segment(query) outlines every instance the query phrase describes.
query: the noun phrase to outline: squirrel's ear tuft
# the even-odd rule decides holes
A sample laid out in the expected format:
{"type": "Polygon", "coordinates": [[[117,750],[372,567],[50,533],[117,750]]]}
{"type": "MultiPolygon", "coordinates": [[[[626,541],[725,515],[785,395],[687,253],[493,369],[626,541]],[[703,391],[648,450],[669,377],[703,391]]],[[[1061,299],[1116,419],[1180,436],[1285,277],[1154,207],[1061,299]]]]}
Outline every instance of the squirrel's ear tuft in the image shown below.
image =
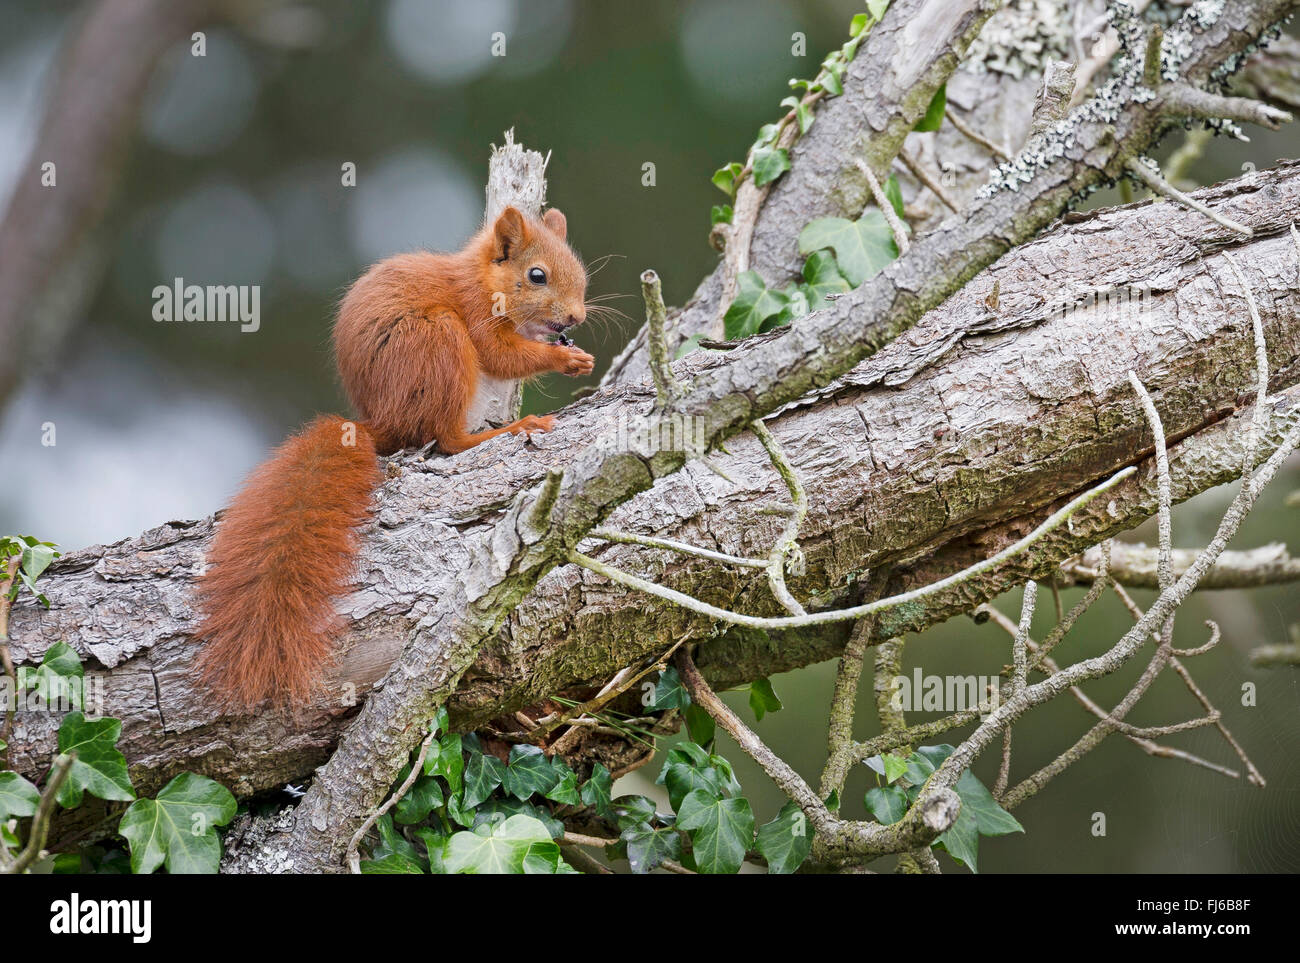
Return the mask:
{"type": "Polygon", "coordinates": [[[526,229],[524,218],[518,210],[511,206],[504,209],[500,214],[494,224],[495,260],[505,260],[510,258],[525,241],[526,229]]]}
{"type": "Polygon", "coordinates": [[[567,236],[567,220],[564,214],[556,208],[551,208],[544,213],[542,220],[544,225],[561,240],[565,240],[567,236]]]}

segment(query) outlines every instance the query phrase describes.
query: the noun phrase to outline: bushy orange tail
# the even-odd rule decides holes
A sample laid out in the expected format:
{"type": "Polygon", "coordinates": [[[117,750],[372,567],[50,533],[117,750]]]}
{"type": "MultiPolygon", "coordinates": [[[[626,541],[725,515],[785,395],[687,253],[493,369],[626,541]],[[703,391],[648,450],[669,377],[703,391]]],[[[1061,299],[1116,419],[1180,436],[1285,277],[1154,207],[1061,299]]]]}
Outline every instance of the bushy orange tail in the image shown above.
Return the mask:
{"type": "Polygon", "coordinates": [[[367,518],[370,499],[381,478],[373,440],[367,426],[334,416],[320,416],[278,448],[268,461],[255,470],[222,519],[208,556],[208,567],[197,588],[203,620],[197,634],[206,641],[198,659],[202,679],[227,708],[250,709],[268,698],[279,704],[300,703],[310,696],[332,660],[338,621],[332,602],[345,588],[353,569],[358,540],[357,527],[367,518]]]}

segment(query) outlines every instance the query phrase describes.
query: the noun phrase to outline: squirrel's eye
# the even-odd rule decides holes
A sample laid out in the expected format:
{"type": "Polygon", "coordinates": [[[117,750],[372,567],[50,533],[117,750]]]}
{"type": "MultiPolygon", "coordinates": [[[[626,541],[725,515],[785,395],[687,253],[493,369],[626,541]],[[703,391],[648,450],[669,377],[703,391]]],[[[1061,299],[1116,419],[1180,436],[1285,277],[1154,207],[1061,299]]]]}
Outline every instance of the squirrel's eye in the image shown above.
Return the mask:
{"type": "Polygon", "coordinates": [[[528,279],[533,283],[539,285],[544,285],[547,281],[547,276],[545,270],[535,267],[528,270],[528,279]]]}

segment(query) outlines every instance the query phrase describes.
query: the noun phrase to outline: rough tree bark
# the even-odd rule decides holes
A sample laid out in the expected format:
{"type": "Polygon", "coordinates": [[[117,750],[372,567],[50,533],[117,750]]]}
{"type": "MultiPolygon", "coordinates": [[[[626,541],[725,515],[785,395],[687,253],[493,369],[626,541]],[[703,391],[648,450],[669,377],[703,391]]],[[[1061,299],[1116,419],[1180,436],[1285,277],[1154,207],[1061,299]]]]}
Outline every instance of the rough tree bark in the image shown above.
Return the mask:
{"type": "MultiPolygon", "coordinates": [[[[696,354],[675,367],[690,389],[681,411],[703,422],[709,441],[735,435],[754,417],[781,409],[771,423],[815,496],[803,539],[810,571],[792,586],[819,606],[834,604],[865,569],[892,560],[918,581],[995,551],[1075,491],[1150,451],[1125,375],[1137,369],[1179,443],[1171,451],[1179,499],[1229,479],[1240,470],[1239,390],[1252,376],[1250,338],[1240,294],[1217,253],[1235,244],[1264,313],[1274,380],[1275,427],[1295,417],[1300,328],[1295,297],[1296,252],[1286,228],[1300,206],[1300,172],[1290,165],[1201,193],[1202,200],[1256,230],[1249,244],[1197,215],[1163,203],[1081,217],[1012,252],[877,355],[853,365],[1013,245],[1035,234],[1075,193],[1110,173],[1155,134],[1154,116],[1134,104],[1108,125],[1083,125],[1067,154],[1039,172],[1038,188],[977,203],[966,220],[925,237],[901,263],[785,334],[718,355],[696,354]],[[1090,292],[1150,285],[1137,311],[1089,307],[1090,292]],[[996,280],[1001,293],[995,309],[986,300],[996,280]]],[[[532,443],[505,437],[452,459],[392,461],[346,612],[354,621],[338,676],[342,693],[386,679],[351,729],[343,761],[400,758],[408,732],[449,691],[456,726],[465,728],[579,681],[600,680],[684,633],[708,639],[712,625],[630,595],[559,562],[595,521],[738,551],[764,544],[777,528],[752,508],[783,491],[756,443],[741,435],[719,461],[731,485],[675,452],[612,453],[602,445],[652,402],[647,385],[612,386],[565,410],[559,430],[532,443]]],[[[50,572],[51,612],[20,604],[12,620],[16,657],[29,662],[59,638],[105,669],[104,710],[125,719],[123,748],[146,792],[182,768],[208,772],[244,793],[297,778],[324,759],[349,718],[344,705],[321,705],[297,719],[215,717],[192,688],[189,586],[213,528],[211,519],[163,526],[133,540],[72,554],[50,572]]],[[[1029,558],[924,609],[899,610],[878,629],[884,635],[946,618],[1152,513],[1151,479],[1144,471],[1029,558]]],[[[847,626],[766,637],[735,631],[703,648],[697,661],[721,685],[830,657],[842,645],[847,626]]],[[[337,826],[390,781],[386,770],[338,764],[300,813],[294,839],[309,868],[328,868],[337,826]]],[[[666,559],[654,551],[615,545],[601,556],[732,608],[766,611],[766,591],[728,574],[666,559]]],[[[1282,10],[1233,4],[1188,56],[1187,73],[1200,78],[1282,10]]],[[[53,729],[48,718],[27,716],[10,744],[18,768],[38,772],[48,761],[53,729]]]]}
{"type": "MultiPolygon", "coordinates": [[[[803,543],[809,574],[791,582],[797,593],[827,589],[818,605],[841,603],[857,574],[884,561],[898,562],[904,583],[925,581],[999,549],[1075,490],[1150,451],[1125,378],[1129,366],[1141,372],[1174,435],[1191,435],[1174,453],[1194,460],[1200,473],[1184,481],[1181,498],[1232,477],[1238,391],[1250,378],[1252,356],[1244,306],[1202,218],[1172,205],[1160,204],[1100,213],[1017,250],[871,360],[792,407],[771,423],[813,495],[803,543]],[[1090,304],[1091,292],[1150,282],[1154,289],[1128,305],[1090,304]],[[1001,288],[1001,312],[974,326],[994,279],[1001,288]]],[[[62,638],[103,671],[104,712],[124,718],[123,747],[144,792],[185,769],[206,773],[246,793],[303,777],[325,758],[349,718],[343,705],[325,706],[298,721],[263,715],[234,720],[217,717],[193,686],[190,585],[214,527],[211,519],[163,526],[135,539],[76,552],[59,562],[48,577],[49,612],[23,602],[14,609],[14,652],[19,663],[35,661],[49,644],[62,638]]],[[[461,538],[494,523],[513,494],[574,458],[650,393],[646,386],[606,390],[569,408],[563,429],[532,443],[503,438],[454,459],[408,462],[380,493],[375,528],[366,541],[355,591],[342,606],[353,621],[337,677],[345,700],[380,679],[431,599],[446,595],[463,576],[461,538]]],[[[482,653],[450,703],[457,725],[472,726],[578,682],[593,681],[650,655],[684,633],[701,640],[713,634],[706,620],[618,589],[570,564],[552,571],[514,611],[496,642],[482,653]]],[[[780,503],[784,491],[757,442],[745,435],[717,460],[734,484],[697,465],[668,477],[618,510],[610,525],[740,553],[759,551],[775,534],[780,520],[754,515],[754,505],[780,503]]],[[[1256,227],[1258,239],[1238,248],[1263,309],[1280,408],[1294,402],[1300,374],[1300,306],[1295,295],[1296,255],[1286,224],[1300,208],[1300,167],[1289,166],[1204,192],[1207,201],[1256,227]]],[[[736,631],[700,651],[700,665],[717,684],[736,683],[834,656],[848,628],[835,626],[768,637],[736,631]]],[[[775,613],[763,582],[653,550],[619,544],[599,556],[736,610],[775,613]]],[[[18,769],[38,774],[48,762],[56,720],[22,714],[10,746],[18,769]]],[[[967,610],[1025,576],[1017,566],[922,614],[912,629],[967,610]]],[[[1098,532],[1079,523],[1076,537],[1049,541],[1037,566],[1072,555],[1098,532]]],[[[1121,494],[1114,530],[1132,527],[1151,513],[1153,501],[1121,494]]]]}

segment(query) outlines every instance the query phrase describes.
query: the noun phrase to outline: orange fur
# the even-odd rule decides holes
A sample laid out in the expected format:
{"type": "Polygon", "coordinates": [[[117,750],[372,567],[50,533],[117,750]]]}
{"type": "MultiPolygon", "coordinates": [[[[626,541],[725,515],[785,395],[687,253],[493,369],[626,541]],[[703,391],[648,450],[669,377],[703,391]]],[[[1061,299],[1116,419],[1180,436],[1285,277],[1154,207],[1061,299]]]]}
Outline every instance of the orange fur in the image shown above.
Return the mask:
{"type": "Polygon", "coordinates": [[[368,270],[345,295],[334,328],[335,355],[344,388],[364,420],[356,425],[356,446],[342,444],[346,421],[323,415],[285,443],[252,475],[221,521],[198,592],[203,620],[197,634],[207,640],[199,659],[203,679],[226,707],[248,710],[262,702],[301,703],[313,693],[332,658],[339,625],[332,604],[352,575],[359,526],[367,519],[370,496],[381,480],[375,457],[434,441],[444,453],[458,453],[504,432],[550,431],[554,416],[527,416],[504,427],[471,433],[465,421],[482,372],[501,378],[525,378],[552,371],[575,375],[591,372],[595,359],[577,347],[543,342],[544,335],[585,320],[586,271],[566,242],[566,219],[554,208],[536,221],[509,207],[456,254],[412,253],[387,259],[368,270]]]}

